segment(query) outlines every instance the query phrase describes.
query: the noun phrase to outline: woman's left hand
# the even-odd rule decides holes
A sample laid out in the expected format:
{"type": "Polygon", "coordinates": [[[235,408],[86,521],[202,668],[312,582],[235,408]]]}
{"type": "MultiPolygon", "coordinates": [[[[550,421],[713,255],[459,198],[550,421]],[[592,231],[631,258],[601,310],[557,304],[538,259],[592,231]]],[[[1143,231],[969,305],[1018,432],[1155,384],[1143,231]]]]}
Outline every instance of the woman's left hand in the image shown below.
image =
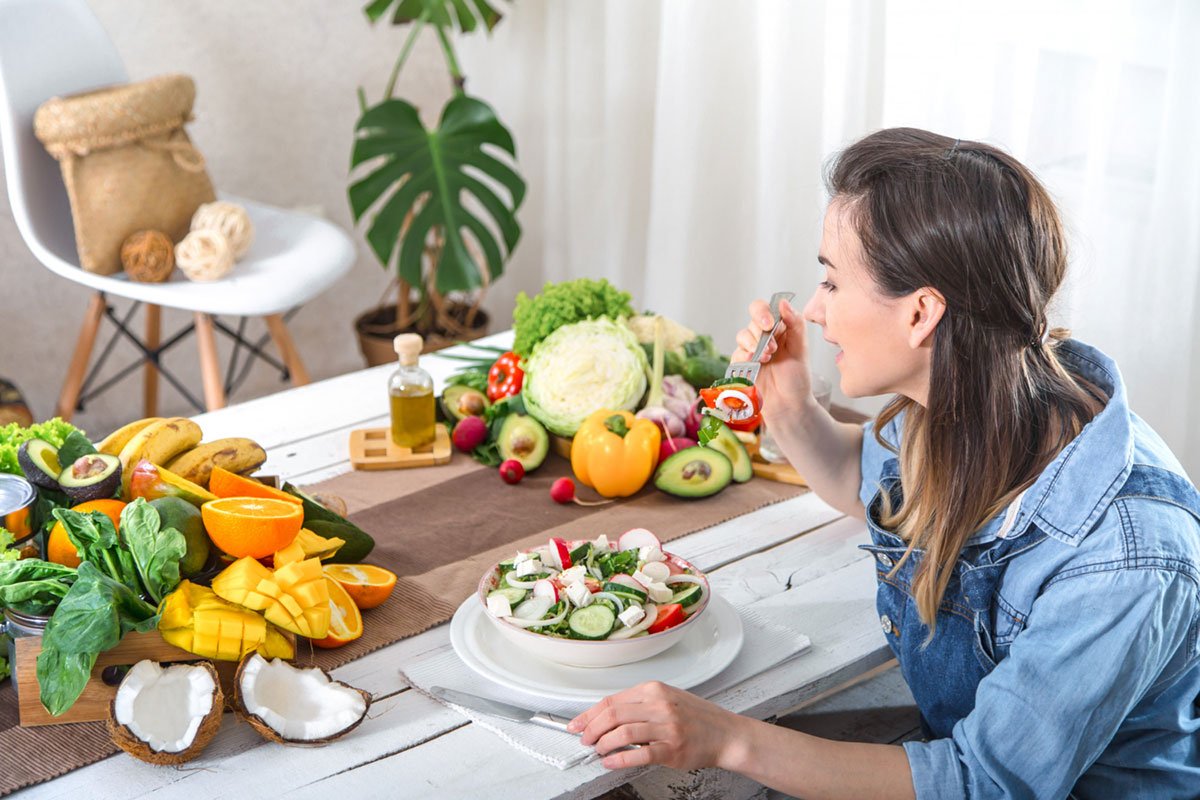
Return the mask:
{"type": "Polygon", "coordinates": [[[582,744],[594,746],[606,768],[613,769],[659,764],[682,770],[690,770],[719,765],[729,745],[738,716],[694,695],[659,682],[648,682],[607,697],[571,721],[568,730],[581,734],[582,744]],[[619,752],[612,751],[635,743],[641,747],[619,752]]]}

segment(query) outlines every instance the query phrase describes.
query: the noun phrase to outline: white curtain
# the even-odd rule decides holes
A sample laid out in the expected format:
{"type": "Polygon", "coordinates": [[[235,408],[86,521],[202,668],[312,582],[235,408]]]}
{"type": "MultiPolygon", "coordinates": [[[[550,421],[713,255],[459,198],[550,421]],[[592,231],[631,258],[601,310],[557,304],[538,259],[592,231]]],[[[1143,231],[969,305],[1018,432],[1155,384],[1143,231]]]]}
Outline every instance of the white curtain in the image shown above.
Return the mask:
{"type": "MultiPolygon", "coordinates": [[[[1057,318],[1119,360],[1136,410],[1163,434],[1194,477],[1200,472],[1200,335],[1194,317],[1200,296],[1200,47],[1200,4],[1192,0],[1049,0],[1000,4],[937,0],[759,0],[734,4],[712,0],[520,0],[490,38],[466,37],[460,49],[471,92],[489,101],[514,132],[530,193],[520,215],[525,237],[489,304],[502,318],[517,290],[535,291],[545,280],[603,276],[633,293],[636,306],[657,310],[714,336],[727,352],[750,299],[788,288],[807,299],[817,280],[815,257],[824,202],[820,173],[829,155],[873,128],[904,124],[998,143],[1032,166],[1059,200],[1073,237],[1074,274],[1060,301],[1057,318]]],[[[836,378],[828,352],[814,334],[814,369],[836,378]]]]}

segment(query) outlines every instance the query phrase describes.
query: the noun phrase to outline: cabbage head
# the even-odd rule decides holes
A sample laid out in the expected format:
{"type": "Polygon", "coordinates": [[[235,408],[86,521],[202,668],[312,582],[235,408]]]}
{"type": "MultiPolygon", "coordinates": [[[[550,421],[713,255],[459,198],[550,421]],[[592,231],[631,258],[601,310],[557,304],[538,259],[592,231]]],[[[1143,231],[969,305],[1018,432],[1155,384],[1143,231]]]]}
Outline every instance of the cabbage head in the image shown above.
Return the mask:
{"type": "Polygon", "coordinates": [[[525,374],[522,392],[527,411],[553,433],[567,437],[573,436],[587,416],[600,409],[633,411],[638,406],[648,386],[649,365],[644,351],[633,334],[623,325],[603,317],[561,326],[537,344],[524,366],[525,374]]]}

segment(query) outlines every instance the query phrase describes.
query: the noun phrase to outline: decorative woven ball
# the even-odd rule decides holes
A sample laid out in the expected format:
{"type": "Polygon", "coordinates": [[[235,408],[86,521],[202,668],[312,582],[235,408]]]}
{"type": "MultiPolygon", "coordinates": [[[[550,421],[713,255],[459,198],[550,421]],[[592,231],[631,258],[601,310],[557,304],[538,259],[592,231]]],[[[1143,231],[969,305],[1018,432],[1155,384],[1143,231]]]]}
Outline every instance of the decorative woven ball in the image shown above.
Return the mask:
{"type": "Polygon", "coordinates": [[[235,259],[240,258],[249,248],[253,240],[254,232],[253,225],[245,209],[237,204],[219,201],[201,205],[194,214],[191,224],[191,230],[217,230],[224,234],[230,244],[235,259]]]}
{"type": "Polygon", "coordinates": [[[169,236],[158,230],[143,230],[130,235],[122,244],[120,256],[124,270],[133,281],[154,283],[166,281],[175,266],[174,246],[169,236]]]}
{"type": "Polygon", "coordinates": [[[203,282],[218,280],[226,275],[231,271],[234,261],[233,251],[224,235],[218,231],[209,229],[193,230],[175,247],[175,259],[181,269],[190,280],[203,282]]]}

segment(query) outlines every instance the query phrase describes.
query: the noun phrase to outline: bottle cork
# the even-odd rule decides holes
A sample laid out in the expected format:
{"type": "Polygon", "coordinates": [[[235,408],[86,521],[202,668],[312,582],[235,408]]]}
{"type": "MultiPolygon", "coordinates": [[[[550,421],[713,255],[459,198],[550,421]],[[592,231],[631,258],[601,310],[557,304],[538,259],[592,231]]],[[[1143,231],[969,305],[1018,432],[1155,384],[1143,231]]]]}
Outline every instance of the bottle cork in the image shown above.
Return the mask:
{"type": "Polygon", "coordinates": [[[401,365],[408,366],[416,365],[423,346],[423,340],[420,335],[412,333],[398,334],[393,341],[394,350],[398,354],[401,365]]]}

